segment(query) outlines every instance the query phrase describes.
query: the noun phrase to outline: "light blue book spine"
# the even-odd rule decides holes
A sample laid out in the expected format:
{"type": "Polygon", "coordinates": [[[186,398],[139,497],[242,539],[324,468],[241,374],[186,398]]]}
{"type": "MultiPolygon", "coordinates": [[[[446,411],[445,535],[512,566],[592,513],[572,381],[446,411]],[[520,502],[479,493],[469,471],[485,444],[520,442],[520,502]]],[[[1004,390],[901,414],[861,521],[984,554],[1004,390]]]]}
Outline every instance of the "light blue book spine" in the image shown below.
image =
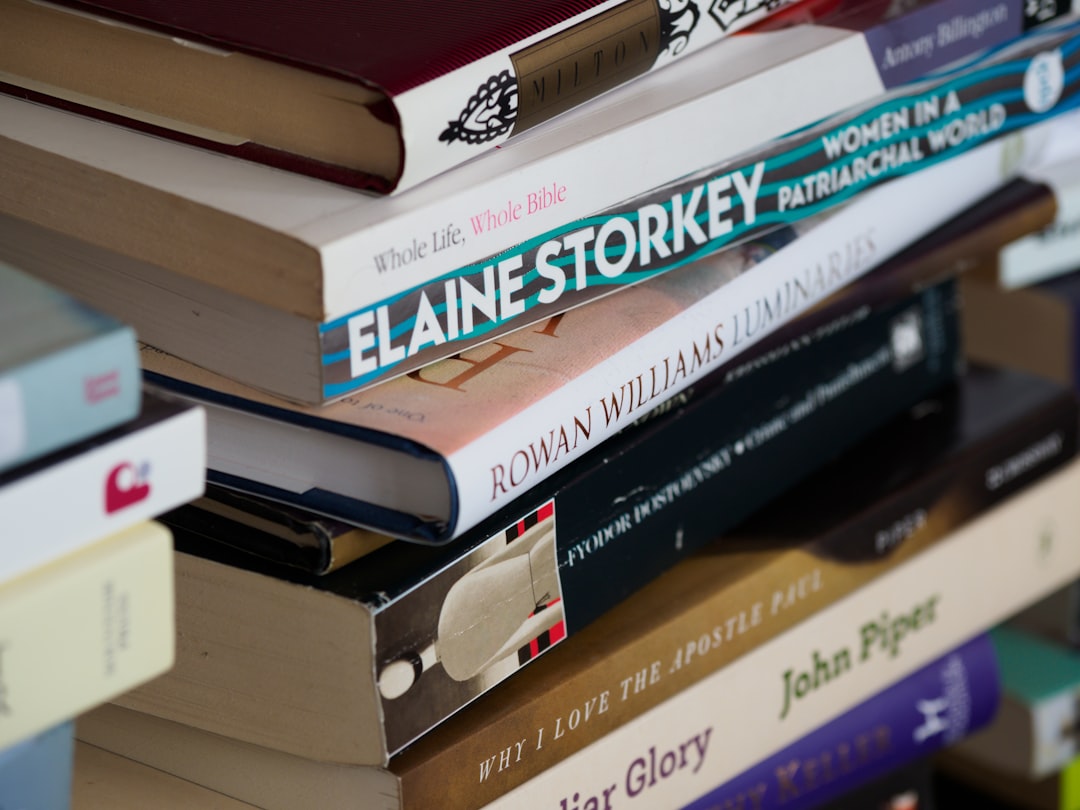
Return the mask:
{"type": "Polygon", "coordinates": [[[52,451],[100,433],[137,416],[141,398],[141,379],[136,336],[130,327],[84,305],[69,296],[9,266],[0,264],[0,472],[43,456],[52,451]]]}
{"type": "Polygon", "coordinates": [[[68,810],[71,805],[74,735],[74,722],[69,720],[0,751],[0,810],[68,810]]]}

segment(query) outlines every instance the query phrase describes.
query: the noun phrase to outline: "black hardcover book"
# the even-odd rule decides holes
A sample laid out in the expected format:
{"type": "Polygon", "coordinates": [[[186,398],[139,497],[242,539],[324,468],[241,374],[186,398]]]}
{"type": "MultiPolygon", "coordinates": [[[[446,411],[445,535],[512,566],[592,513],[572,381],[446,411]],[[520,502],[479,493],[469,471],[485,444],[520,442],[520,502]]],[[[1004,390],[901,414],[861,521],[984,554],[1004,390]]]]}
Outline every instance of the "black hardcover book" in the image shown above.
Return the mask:
{"type": "Polygon", "coordinates": [[[208,482],[204,496],[161,516],[160,520],[171,527],[184,529],[213,538],[236,549],[274,563],[321,575],[353,562],[390,543],[399,542],[387,535],[345,523],[326,516],[208,482]]]}
{"type": "Polygon", "coordinates": [[[761,510],[739,528],[737,543],[756,546],[766,543],[785,546],[813,535],[828,536],[828,542],[816,544],[815,554],[853,563],[889,553],[928,520],[967,517],[1021,489],[1045,473],[1044,464],[1069,458],[1077,452],[1076,397],[1059,383],[1021,372],[973,364],[964,375],[964,385],[948,387],[918,403],[911,413],[872,435],[784,495],[783,510],[761,510]],[[1013,457],[1002,457],[1002,446],[1015,448],[1013,457]],[[835,531],[843,522],[849,528],[842,534],[835,531]],[[835,486],[842,470],[844,486],[835,486]],[[797,523],[790,519],[791,513],[801,516],[797,523]],[[882,458],[892,459],[885,467],[882,458]]]}

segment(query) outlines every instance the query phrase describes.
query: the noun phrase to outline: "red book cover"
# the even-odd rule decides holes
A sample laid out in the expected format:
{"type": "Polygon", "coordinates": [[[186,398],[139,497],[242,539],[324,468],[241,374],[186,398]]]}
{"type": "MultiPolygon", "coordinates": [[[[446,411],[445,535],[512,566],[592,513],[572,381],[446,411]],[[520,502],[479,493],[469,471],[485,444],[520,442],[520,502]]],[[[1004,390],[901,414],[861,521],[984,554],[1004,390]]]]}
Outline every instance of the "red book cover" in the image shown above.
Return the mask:
{"type": "Polygon", "coordinates": [[[0,68],[11,92],[246,158],[384,193],[418,183],[505,141],[509,137],[619,85],[763,19],[796,0],[537,0],[525,4],[488,0],[444,4],[410,0],[278,0],[271,2],[193,0],[181,3],[158,0],[61,0],[60,6],[44,7],[29,0],[6,0],[0,7],[7,34],[0,34],[0,68]]]}

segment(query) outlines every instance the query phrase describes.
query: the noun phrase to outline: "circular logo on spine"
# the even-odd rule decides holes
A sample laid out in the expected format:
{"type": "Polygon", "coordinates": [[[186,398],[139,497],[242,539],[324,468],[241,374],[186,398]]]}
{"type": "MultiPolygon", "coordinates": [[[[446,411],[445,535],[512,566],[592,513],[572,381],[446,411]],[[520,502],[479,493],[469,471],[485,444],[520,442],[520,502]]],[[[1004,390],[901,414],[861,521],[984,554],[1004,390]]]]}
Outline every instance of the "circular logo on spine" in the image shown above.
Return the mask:
{"type": "Polygon", "coordinates": [[[1032,59],[1025,73],[1023,88],[1025,103],[1034,113],[1043,113],[1053,108],[1061,97],[1064,86],[1064,71],[1061,50],[1040,53],[1032,59]]]}

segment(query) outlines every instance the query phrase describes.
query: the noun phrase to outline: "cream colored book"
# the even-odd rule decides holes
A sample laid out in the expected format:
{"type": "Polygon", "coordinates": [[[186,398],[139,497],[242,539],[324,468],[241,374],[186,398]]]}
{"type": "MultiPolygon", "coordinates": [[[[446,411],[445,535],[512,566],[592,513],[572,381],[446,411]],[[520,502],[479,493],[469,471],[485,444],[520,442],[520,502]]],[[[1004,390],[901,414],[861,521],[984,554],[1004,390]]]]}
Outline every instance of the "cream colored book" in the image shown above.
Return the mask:
{"type": "MultiPolygon", "coordinates": [[[[0,749],[88,710],[166,671],[173,663],[175,646],[172,536],[167,528],[154,522],[144,522],[60,558],[0,586],[0,749]]],[[[47,533],[47,518],[41,523],[47,533]]]]}

